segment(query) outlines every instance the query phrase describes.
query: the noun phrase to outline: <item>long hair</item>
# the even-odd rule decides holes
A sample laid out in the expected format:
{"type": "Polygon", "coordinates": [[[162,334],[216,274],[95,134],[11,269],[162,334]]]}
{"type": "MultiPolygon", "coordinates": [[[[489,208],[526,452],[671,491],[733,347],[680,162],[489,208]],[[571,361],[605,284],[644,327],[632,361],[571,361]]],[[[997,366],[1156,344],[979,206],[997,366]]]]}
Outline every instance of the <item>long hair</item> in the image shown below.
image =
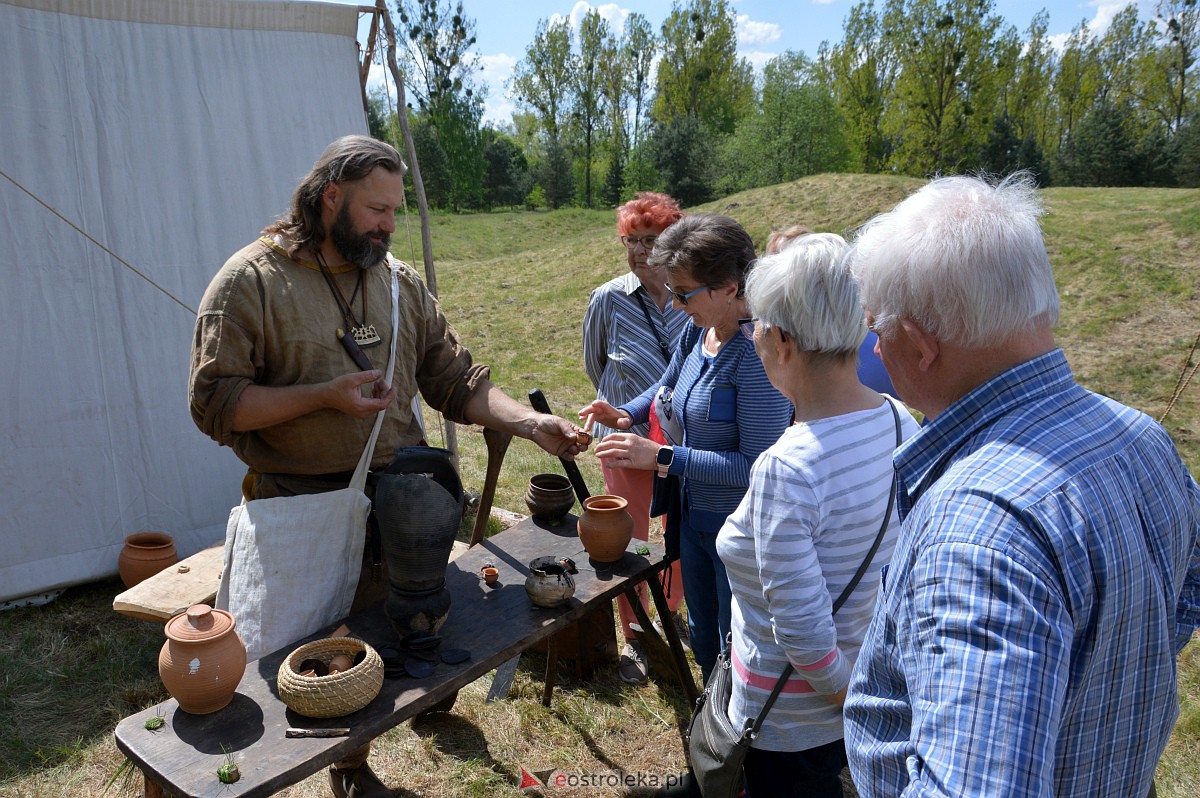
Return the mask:
{"type": "Polygon", "coordinates": [[[378,167],[393,173],[403,173],[406,167],[399,153],[387,143],[363,135],[348,135],[337,139],[328,146],[309,172],[301,181],[293,193],[289,212],[264,230],[264,234],[280,234],[288,240],[288,254],[292,256],[307,246],[315,250],[321,246],[327,234],[321,223],[320,205],[324,189],[330,184],[347,184],[363,179],[378,167]]]}

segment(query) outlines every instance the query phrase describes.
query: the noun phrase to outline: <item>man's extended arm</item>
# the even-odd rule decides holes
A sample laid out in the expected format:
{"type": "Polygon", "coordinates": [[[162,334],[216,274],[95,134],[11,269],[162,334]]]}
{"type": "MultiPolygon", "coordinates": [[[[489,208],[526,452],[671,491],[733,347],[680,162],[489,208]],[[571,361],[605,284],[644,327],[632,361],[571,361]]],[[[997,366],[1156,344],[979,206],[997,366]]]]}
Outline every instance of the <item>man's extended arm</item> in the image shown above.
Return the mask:
{"type": "Polygon", "coordinates": [[[470,422],[509,433],[532,441],[550,454],[571,459],[587,447],[578,444],[576,436],[582,429],[574,424],[556,416],[539,413],[509,397],[486,378],[471,395],[466,404],[466,416],[470,422]]]}

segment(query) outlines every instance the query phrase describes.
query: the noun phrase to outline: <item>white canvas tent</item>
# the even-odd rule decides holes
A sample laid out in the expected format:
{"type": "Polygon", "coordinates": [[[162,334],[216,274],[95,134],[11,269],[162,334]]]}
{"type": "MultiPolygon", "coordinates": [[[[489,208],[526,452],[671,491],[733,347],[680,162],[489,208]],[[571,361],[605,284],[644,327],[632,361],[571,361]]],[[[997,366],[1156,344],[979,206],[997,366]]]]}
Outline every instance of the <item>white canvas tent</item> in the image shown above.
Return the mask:
{"type": "Polygon", "coordinates": [[[345,5],[237,0],[0,0],[0,270],[5,284],[0,293],[0,370],[4,385],[0,410],[0,544],[0,605],[113,574],[125,536],[139,530],[167,531],[183,557],[221,539],[244,470],[232,454],[198,432],[188,413],[186,379],[195,308],[213,273],[287,206],[291,191],[328,142],[342,134],[367,132],[358,78],[357,8],[345,5]]]}

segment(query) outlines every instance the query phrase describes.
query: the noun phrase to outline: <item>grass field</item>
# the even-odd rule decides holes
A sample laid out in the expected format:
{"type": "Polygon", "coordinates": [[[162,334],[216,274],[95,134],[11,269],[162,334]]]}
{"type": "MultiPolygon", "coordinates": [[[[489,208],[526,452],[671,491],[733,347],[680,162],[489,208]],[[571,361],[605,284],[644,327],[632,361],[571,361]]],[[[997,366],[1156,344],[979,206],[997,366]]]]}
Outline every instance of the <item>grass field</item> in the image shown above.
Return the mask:
{"type": "MultiPolygon", "coordinates": [[[[1200,275],[1200,191],[1132,189],[1048,189],[1045,231],[1064,303],[1058,337],[1082,384],[1160,418],[1170,404],[1200,329],[1197,311],[1200,275]]],[[[111,737],[119,718],[166,698],[155,668],[162,627],[113,614],[110,601],[122,588],[116,579],[72,589],[52,605],[0,613],[0,798],[81,796],[108,795],[137,796],[141,780],[130,779],[111,737]]],[[[380,775],[403,796],[513,796],[519,769],[605,776],[620,773],[664,776],[680,772],[684,764],[677,729],[690,713],[679,687],[663,682],[628,688],[609,671],[579,685],[564,665],[552,708],[539,704],[544,654],[526,653],[509,700],[486,705],[487,678],[462,691],[454,711],[404,724],[378,740],[372,761],[380,775]]],[[[570,417],[595,395],[581,367],[581,321],[590,289],[625,269],[612,212],[570,211],[439,216],[432,221],[439,293],[446,312],[478,360],[492,365],[494,381],[522,402],[532,388],[542,388],[555,411],[570,417]]],[[[802,221],[813,229],[846,232],[920,185],[915,179],[873,176],[821,176],[737,195],[702,207],[742,220],[761,248],[770,229],[802,221]]],[[[1181,718],[1158,773],[1159,796],[1189,798],[1200,790],[1200,644],[1193,643],[1181,657],[1181,718]]],[[[515,441],[508,452],[495,505],[524,513],[522,494],[529,475],[561,469],[557,461],[525,441],[515,441]]],[[[1164,421],[1194,473],[1200,473],[1197,386],[1187,387],[1164,421]]],[[[484,465],[482,435],[470,427],[458,429],[462,476],[469,487],[480,487],[484,465]]],[[[410,239],[399,230],[393,248],[401,258],[421,265],[418,220],[412,216],[410,239]]],[[[282,794],[289,796],[327,796],[323,777],[313,777],[282,794]]],[[[550,790],[551,795],[609,795],[623,792],[610,786],[550,790]]],[[[579,463],[594,493],[601,484],[596,458],[586,453],[579,463]]]]}

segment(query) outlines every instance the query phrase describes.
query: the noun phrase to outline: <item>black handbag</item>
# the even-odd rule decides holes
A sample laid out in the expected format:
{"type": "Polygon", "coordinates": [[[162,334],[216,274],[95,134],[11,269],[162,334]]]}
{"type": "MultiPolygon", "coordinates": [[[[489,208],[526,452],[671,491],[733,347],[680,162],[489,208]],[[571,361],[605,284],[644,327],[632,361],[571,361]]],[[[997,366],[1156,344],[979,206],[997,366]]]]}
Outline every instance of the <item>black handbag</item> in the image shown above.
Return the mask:
{"type": "MultiPolygon", "coordinates": [[[[727,715],[732,693],[732,669],[731,662],[732,634],[731,632],[702,693],[698,698],[688,733],[689,758],[692,772],[704,798],[735,798],[744,786],[743,766],[745,758],[768,713],[793,672],[790,662],[784,669],[758,716],[747,720],[741,729],[735,728],[727,715]]],[[[896,487],[894,477],[882,524],[871,548],[851,580],[833,603],[832,612],[836,613],[848,598],[867,570],[881,543],[888,525],[894,504],[896,487]]],[[[886,399],[892,410],[896,427],[896,447],[903,443],[899,416],[894,403],[886,399]]]]}

